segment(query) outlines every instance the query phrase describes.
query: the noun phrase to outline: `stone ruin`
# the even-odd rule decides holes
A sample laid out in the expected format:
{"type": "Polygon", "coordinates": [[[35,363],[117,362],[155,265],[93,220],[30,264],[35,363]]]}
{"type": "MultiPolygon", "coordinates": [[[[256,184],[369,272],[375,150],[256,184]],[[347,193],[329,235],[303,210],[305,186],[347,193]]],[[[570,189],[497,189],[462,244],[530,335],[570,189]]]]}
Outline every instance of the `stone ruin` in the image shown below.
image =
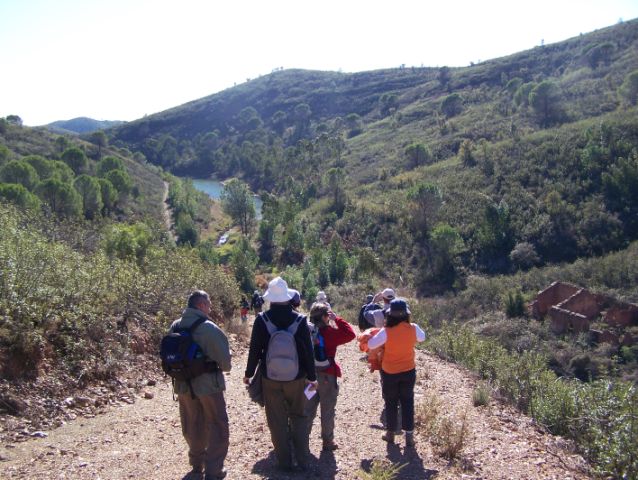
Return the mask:
{"type": "Polygon", "coordinates": [[[557,334],[567,333],[590,332],[594,341],[599,343],[604,342],[619,345],[632,345],[637,339],[628,332],[622,331],[628,327],[638,324],[638,305],[619,301],[609,296],[593,293],[586,289],[568,283],[558,282],[553,282],[550,286],[538,293],[537,297],[529,306],[532,316],[540,320],[549,315],[551,330],[557,334]],[[599,318],[610,327],[603,330],[591,330],[591,323],[599,318]]]}

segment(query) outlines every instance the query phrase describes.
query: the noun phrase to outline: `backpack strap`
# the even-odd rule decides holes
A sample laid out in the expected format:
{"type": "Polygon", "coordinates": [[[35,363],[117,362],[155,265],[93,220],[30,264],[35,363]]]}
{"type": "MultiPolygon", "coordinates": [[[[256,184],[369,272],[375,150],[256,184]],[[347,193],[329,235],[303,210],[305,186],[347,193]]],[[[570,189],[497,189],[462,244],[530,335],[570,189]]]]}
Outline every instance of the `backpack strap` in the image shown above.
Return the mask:
{"type": "Polygon", "coordinates": [[[199,317],[190,327],[182,327],[181,324],[181,319],[180,322],[180,326],[176,327],[174,331],[176,333],[180,332],[181,331],[188,331],[191,335],[192,337],[193,332],[202,324],[206,322],[207,318],[203,317],[199,317]]]}
{"type": "Polygon", "coordinates": [[[289,326],[287,330],[294,336],[296,333],[298,328],[302,321],[307,317],[303,316],[305,315],[297,314],[297,316],[290,326],[289,326]]]}
{"type": "Polygon", "coordinates": [[[271,336],[278,330],[277,328],[268,317],[266,313],[267,312],[263,312],[258,315],[261,318],[265,325],[270,336],[271,334],[271,336]]]}
{"type": "Polygon", "coordinates": [[[203,317],[200,317],[192,324],[190,328],[188,328],[190,334],[192,335],[195,330],[201,325],[207,321],[207,318],[203,317]]]}
{"type": "MultiPolygon", "coordinates": [[[[264,322],[269,334],[272,335],[279,329],[277,327],[268,317],[265,311],[259,314],[264,322]]],[[[298,313],[297,316],[289,326],[285,329],[294,336],[298,328],[301,323],[306,317],[298,313]]]]}
{"type": "MultiPolygon", "coordinates": [[[[199,317],[190,327],[183,329],[188,331],[191,336],[192,337],[195,330],[201,325],[206,322],[207,318],[205,317],[199,317]]],[[[191,379],[186,381],[187,383],[193,400],[197,398],[193,388],[191,379]]],[[[206,363],[211,365],[209,367],[207,364],[207,370],[212,373],[218,367],[215,361],[206,363]]]]}

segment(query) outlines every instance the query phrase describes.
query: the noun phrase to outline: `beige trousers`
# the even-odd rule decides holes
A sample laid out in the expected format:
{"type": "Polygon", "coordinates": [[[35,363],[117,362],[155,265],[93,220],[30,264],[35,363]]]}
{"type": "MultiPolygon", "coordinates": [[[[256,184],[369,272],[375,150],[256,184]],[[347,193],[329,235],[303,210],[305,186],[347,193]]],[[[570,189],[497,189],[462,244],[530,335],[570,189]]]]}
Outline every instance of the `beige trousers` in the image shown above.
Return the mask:
{"type": "Polygon", "coordinates": [[[212,476],[221,474],[229,446],[229,424],[223,392],[199,396],[193,399],[190,394],[178,394],[181,425],[183,435],[189,447],[189,464],[195,468],[205,468],[205,472],[212,476]]]}

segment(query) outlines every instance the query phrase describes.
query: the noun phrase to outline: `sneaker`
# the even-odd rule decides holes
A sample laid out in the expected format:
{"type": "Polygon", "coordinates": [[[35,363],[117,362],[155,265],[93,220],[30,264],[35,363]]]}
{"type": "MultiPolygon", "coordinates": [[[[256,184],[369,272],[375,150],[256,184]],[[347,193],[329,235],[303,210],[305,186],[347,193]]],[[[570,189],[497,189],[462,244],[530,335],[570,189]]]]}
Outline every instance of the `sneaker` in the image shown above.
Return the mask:
{"type": "Polygon", "coordinates": [[[324,441],[323,444],[323,448],[321,448],[325,451],[333,451],[337,449],[338,449],[338,445],[332,440],[330,441],[324,441]]]}
{"type": "Polygon", "coordinates": [[[387,431],[383,436],[382,434],[382,439],[390,444],[394,444],[395,438],[395,433],[391,431],[387,431]]]}

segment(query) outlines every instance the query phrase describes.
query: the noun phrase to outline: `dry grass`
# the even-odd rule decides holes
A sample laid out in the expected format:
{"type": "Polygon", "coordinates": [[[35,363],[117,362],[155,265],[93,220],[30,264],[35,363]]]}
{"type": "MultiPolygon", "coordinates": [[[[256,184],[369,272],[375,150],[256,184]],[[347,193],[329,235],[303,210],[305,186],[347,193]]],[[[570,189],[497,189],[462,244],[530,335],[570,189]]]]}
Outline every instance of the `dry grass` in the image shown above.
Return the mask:
{"type": "Polygon", "coordinates": [[[236,317],[232,317],[225,323],[224,328],[227,333],[236,335],[240,339],[248,341],[250,339],[251,329],[248,321],[242,322],[240,318],[236,317]]]}
{"type": "Polygon", "coordinates": [[[442,400],[435,394],[426,394],[421,403],[416,406],[415,413],[415,425],[419,432],[427,436],[431,436],[436,432],[439,415],[442,405],[442,400]]]}
{"type": "Polygon", "coordinates": [[[488,405],[490,400],[490,391],[489,386],[481,382],[472,393],[472,400],[475,407],[488,405]]]}
{"type": "Polygon", "coordinates": [[[433,439],[439,454],[450,461],[458,458],[467,442],[469,428],[467,418],[464,414],[458,419],[448,417],[444,418],[438,423],[437,434],[433,439]]]}
{"type": "Polygon", "coordinates": [[[363,480],[392,480],[396,479],[400,471],[407,464],[402,464],[398,465],[384,459],[380,460],[376,458],[373,462],[369,472],[362,470],[358,471],[358,476],[363,480]]]}

